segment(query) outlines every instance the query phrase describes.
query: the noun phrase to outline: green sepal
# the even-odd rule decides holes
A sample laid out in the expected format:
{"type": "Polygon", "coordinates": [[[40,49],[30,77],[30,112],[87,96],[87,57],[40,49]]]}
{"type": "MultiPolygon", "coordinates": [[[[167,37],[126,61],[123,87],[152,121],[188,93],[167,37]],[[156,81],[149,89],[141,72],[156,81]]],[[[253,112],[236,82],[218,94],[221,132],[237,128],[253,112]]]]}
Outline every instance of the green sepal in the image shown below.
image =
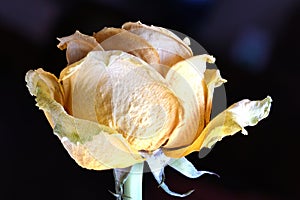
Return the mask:
{"type": "Polygon", "coordinates": [[[219,175],[215,173],[207,171],[199,171],[195,168],[193,164],[184,157],[183,157],[179,159],[175,159],[169,162],[168,165],[179,172],[187,177],[192,178],[197,178],[203,175],[204,174],[208,174],[215,175],[219,177],[219,175]]]}
{"type": "MultiPolygon", "coordinates": [[[[164,180],[165,180],[164,169],[165,168],[161,168],[161,170],[159,171],[155,170],[157,171],[152,172],[152,173],[156,180],[159,184],[159,187],[163,189],[164,191],[170,195],[178,197],[185,197],[191,194],[194,190],[191,190],[183,194],[181,194],[171,191],[165,183],[164,180]]],[[[151,166],[149,164],[149,166],[151,170],[151,166]]]]}
{"type": "Polygon", "coordinates": [[[191,194],[194,190],[191,190],[186,193],[182,194],[181,194],[171,191],[165,183],[164,181],[165,179],[164,169],[172,159],[164,155],[162,151],[160,150],[148,157],[146,161],[154,177],[158,183],[160,188],[161,188],[167,193],[173,196],[180,197],[185,197],[191,194]]]}

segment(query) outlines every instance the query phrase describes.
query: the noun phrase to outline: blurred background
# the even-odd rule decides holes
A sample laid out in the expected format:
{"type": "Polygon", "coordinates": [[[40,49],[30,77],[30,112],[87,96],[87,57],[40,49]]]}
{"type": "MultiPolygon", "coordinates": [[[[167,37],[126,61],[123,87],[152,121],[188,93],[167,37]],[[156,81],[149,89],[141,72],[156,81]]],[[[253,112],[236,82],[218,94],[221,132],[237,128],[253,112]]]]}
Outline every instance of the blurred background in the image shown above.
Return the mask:
{"type": "MultiPolygon", "coordinates": [[[[175,0],[171,1],[105,0],[60,1],[56,0],[1,0],[0,5],[1,70],[2,105],[0,146],[1,150],[1,178],[2,186],[0,190],[1,199],[115,199],[107,190],[115,191],[112,170],[98,172],[83,169],[75,164],[52,131],[42,112],[34,106],[35,102],[26,88],[24,79],[26,71],[40,67],[57,75],[66,65],[65,52],[58,49],[56,38],[69,35],[78,30],[88,35],[106,26],[120,27],[124,22],[141,20],[144,24],[162,26],[184,33],[200,43],[208,52],[217,58],[216,63],[223,77],[229,81],[225,84],[228,105],[245,98],[262,99],[269,95],[273,98],[273,102],[270,116],[254,127],[248,127],[249,136],[239,134],[226,138],[215,146],[208,156],[199,160],[197,152],[188,156],[199,170],[209,170],[219,174],[221,178],[207,175],[195,180],[188,179],[168,168],[166,170],[166,182],[173,191],[184,192],[196,189],[186,200],[235,199],[300,199],[299,150],[299,115],[300,109],[298,84],[300,67],[297,61],[299,54],[300,0],[248,0],[244,1],[234,0],[175,0]]],[[[144,179],[143,191],[144,199],[178,199],[167,195],[160,189],[151,174],[147,173],[144,179]]]]}

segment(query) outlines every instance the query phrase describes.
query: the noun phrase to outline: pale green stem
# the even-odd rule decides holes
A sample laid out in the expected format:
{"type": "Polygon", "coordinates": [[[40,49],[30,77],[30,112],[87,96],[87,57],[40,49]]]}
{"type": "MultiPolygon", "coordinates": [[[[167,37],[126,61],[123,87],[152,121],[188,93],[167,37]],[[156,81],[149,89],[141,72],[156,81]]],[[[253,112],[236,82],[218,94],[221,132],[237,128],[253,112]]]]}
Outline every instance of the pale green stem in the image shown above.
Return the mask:
{"type": "Polygon", "coordinates": [[[143,169],[144,163],[139,163],[134,165],[133,165],[131,170],[126,181],[124,185],[124,199],[129,200],[142,200],[142,187],[143,169]],[[130,198],[125,198],[128,197],[130,198]]]}

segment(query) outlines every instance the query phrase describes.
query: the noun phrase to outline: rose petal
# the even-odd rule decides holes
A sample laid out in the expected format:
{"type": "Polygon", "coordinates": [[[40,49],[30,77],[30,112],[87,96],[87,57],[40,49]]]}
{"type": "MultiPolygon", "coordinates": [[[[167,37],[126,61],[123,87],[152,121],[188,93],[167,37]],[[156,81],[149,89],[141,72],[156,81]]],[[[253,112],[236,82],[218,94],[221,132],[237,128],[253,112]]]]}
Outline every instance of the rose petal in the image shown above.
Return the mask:
{"type": "Polygon", "coordinates": [[[148,63],[151,64],[157,64],[160,62],[158,53],[154,47],[150,45],[147,41],[140,37],[130,32],[123,29],[113,28],[105,28],[100,31],[96,33],[93,35],[105,50],[120,50],[134,55],[142,59],[148,63]]]}
{"type": "Polygon", "coordinates": [[[122,130],[123,135],[137,150],[155,150],[161,146],[167,139],[178,122],[178,117],[180,110],[180,106],[177,98],[174,94],[168,87],[164,79],[149,65],[142,60],[129,54],[121,53],[116,61],[108,64],[107,69],[111,77],[113,90],[112,97],[113,117],[115,126],[122,130]]]}
{"type": "MultiPolygon", "coordinates": [[[[58,102],[59,104],[63,105],[64,103],[64,93],[62,88],[60,84],[57,84],[57,78],[52,74],[43,70],[44,69],[39,68],[33,73],[30,71],[27,73],[25,79],[27,83],[27,86],[31,94],[36,96],[37,84],[38,80],[40,80],[44,82],[49,87],[45,88],[45,89],[51,98],[58,102]]],[[[50,124],[52,128],[54,127],[54,123],[50,113],[44,110],[44,113],[50,124]]]]}
{"type": "Polygon", "coordinates": [[[174,130],[167,143],[164,147],[169,149],[176,148],[180,148],[191,144],[197,138],[204,127],[205,106],[206,86],[204,79],[204,73],[206,66],[206,62],[210,62],[214,61],[213,57],[208,55],[203,55],[195,56],[180,62],[175,65],[171,68],[166,76],[167,83],[169,81],[170,86],[181,101],[182,105],[184,109],[184,115],[179,124],[174,130]]]}
{"type": "Polygon", "coordinates": [[[200,149],[205,147],[210,148],[218,141],[220,141],[223,137],[227,136],[232,135],[240,131],[245,134],[248,132],[243,127],[249,126],[253,126],[257,124],[261,120],[267,117],[269,113],[271,105],[272,99],[268,95],[264,100],[258,101],[243,100],[234,104],[214,118],[205,128],[202,132],[200,136],[196,139],[194,143],[188,147],[171,151],[163,151],[167,156],[177,158],[187,155],[194,151],[199,151],[200,149]]]}
{"type": "Polygon", "coordinates": [[[214,89],[220,86],[224,83],[228,81],[224,79],[220,76],[220,74],[219,70],[213,69],[206,69],[206,70],[204,73],[204,79],[206,83],[208,91],[207,89],[207,93],[206,100],[205,117],[205,125],[209,123],[210,119],[211,112],[212,108],[212,104],[214,89]]]}
{"type": "Polygon", "coordinates": [[[120,132],[135,149],[151,151],[160,147],[167,139],[178,122],[178,116],[181,111],[181,108],[177,98],[169,88],[165,80],[148,64],[139,58],[121,51],[113,50],[115,51],[93,51],[88,54],[79,65],[70,79],[72,87],[72,110],[73,116],[82,119],[86,119],[92,121],[97,121],[102,124],[112,127],[120,132]]]}
{"type": "Polygon", "coordinates": [[[78,31],[77,31],[72,35],[66,37],[60,38],[57,39],[61,42],[56,46],[62,50],[66,49],[67,48],[66,54],[67,60],[69,65],[73,63],[78,61],[87,55],[88,52],[97,50],[98,51],[103,51],[103,49],[94,37],[89,36],[83,34],[78,31]]]}
{"type": "Polygon", "coordinates": [[[73,85],[71,80],[75,78],[77,74],[78,73],[76,73],[81,66],[80,63],[83,61],[81,60],[79,61],[74,63],[70,65],[69,65],[61,71],[60,76],[58,82],[61,83],[64,93],[64,108],[68,114],[73,115],[72,102],[72,94],[74,89],[74,85],[73,85]]]}
{"type": "Polygon", "coordinates": [[[111,81],[110,76],[107,71],[105,62],[109,62],[107,57],[102,56],[96,61],[92,59],[85,58],[70,67],[69,66],[62,71],[60,78],[63,84],[65,90],[69,92],[69,97],[65,107],[69,109],[65,109],[69,111],[71,110],[72,116],[78,118],[96,122],[108,126],[112,123],[111,93],[112,93],[111,81]]]}
{"type": "Polygon", "coordinates": [[[180,61],[188,58],[193,55],[192,51],[188,45],[172,32],[168,30],[161,27],[152,26],[148,26],[138,22],[137,23],[127,22],[121,27],[143,38],[155,48],[159,54],[160,59],[160,63],[164,65],[171,66],[180,61]]]}
{"type": "Polygon", "coordinates": [[[136,150],[133,150],[123,137],[113,129],[90,121],[78,119],[67,114],[60,103],[53,98],[53,94],[57,91],[52,88],[58,88],[59,84],[55,78],[55,76],[41,70],[37,70],[35,71],[29,71],[26,75],[26,81],[30,93],[36,97],[37,104],[39,108],[48,113],[51,118],[51,122],[54,126],[54,132],[60,139],[72,158],[81,166],[85,168],[99,170],[115,168],[124,168],[143,161],[143,159],[136,150]],[[50,78],[45,81],[45,77],[52,77],[50,78]]]}

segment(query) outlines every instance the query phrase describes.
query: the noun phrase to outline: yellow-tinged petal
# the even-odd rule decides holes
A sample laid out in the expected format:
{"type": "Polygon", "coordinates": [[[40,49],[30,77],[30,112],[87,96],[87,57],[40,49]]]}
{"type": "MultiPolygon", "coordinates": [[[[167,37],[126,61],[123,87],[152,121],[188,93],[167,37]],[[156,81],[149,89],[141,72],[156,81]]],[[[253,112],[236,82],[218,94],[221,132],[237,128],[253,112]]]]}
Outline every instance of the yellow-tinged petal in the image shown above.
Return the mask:
{"type": "MultiPolygon", "coordinates": [[[[39,81],[44,83],[44,84],[48,86],[44,88],[46,93],[48,93],[49,97],[53,99],[57,102],[62,105],[64,104],[64,94],[63,89],[60,84],[58,84],[57,79],[54,75],[50,73],[43,70],[44,69],[38,68],[34,73],[30,71],[26,74],[25,81],[26,79],[28,89],[31,94],[32,95],[36,96],[38,88],[35,86],[37,85],[39,81]]],[[[44,110],[43,110],[52,128],[54,127],[54,123],[50,113],[48,111],[44,110]]]]}
{"type": "MultiPolygon", "coordinates": [[[[126,53],[119,53],[115,51],[113,54],[118,54],[118,59],[106,65],[112,81],[112,86],[113,90],[112,97],[113,117],[116,128],[122,132],[124,136],[133,147],[139,150],[147,150],[151,151],[157,149],[167,140],[173,129],[176,125],[181,111],[181,108],[177,98],[169,88],[164,79],[148,64],[139,58],[126,53]]],[[[95,58],[99,58],[98,54],[95,58]]]]}
{"type": "Polygon", "coordinates": [[[72,80],[77,76],[77,72],[81,66],[80,63],[84,60],[80,60],[80,61],[74,63],[70,65],[69,65],[61,71],[60,76],[58,82],[61,83],[64,93],[64,108],[67,112],[68,114],[73,115],[72,102],[72,93],[74,89],[74,84],[72,84],[72,80]]]}
{"type": "Polygon", "coordinates": [[[166,82],[159,73],[143,60],[130,54],[120,51],[115,50],[113,51],[94,51],[89,53],[80,63],[66,71],[71,71],[71,76],[66,72],[64,77],[70,77],[61,80],[66,81],[70,78],[72,99],[72,115],[75,117],[92,121],[97,121],[101,124],[109,126],[119,131],[134,149],[152,151],[158,149],[167,139],[178,122],[179,116],[181,112],[181,107],[177,98],[166,82]]]}
{"type": "Polygon", "coordinates": [[[134,22],[127,22],[121,27],[143,38],[149,43],[158,51],[160,59],[160,63],[164,65],[171,66],[180,61],[192,57],[193,53],[190,47],[186,43],[173,33],[165,28],[153,26],[149,26],[145,25],[140,22],[132,23],[134,22]]]}
{"type": "Polygon", "coordinates": [[[220,76],[220,74],[219,70],[213,69],[206,69],[206,70],[204,73],[204,79],[206,83],[208,91],[207,89],[207,93],[206,98],[205,119],[205,125],[209,123],[210,119],[211,112],[212,108],[212,104],[214,89],[215,88],[220,86],[227,81],[220,76]]]}
{"type": "Polygon", "coordinates": [[[234,104],[224,111],[218,115],[211,121],[209,123],[202,132],[199,137],[195,140],[193,144],[185,148],[174,150],[164,150],[164,152],[167,156],[177,158],[185,156],[189,154],[194,151],[200,151],[200,149],[205,147],[210,148],[218,141],[220,141],[223,137],[227,136],[232,135],[240,131],[244,134],[248,134],[244,127],[249,126],[253,126],[257,124],[261,120],[267,117],[269,113],[271,106],[272,99],[269,96],[264,99],[260,101],[256,101],[244,100],[238,102],[234,104]]]}
{"type": "Polygon", "coordinates": [[[106,126],[93,122],[76,118],[67,114],[63,108],[63,106],[53,98],[53,93],[57,92],[52,88],[57,88],[59,84],[54,78],[48,79],[48,77],[56,77],[42,70],[37,70],[35,71],[29,71],[26,75],[26,81],[30,93],[36,97],[37,104],[39,108],[48,113],[52,120],[54,127],[54,132],[60,139],[72,158],[81,166],[90,169],[101,170],[115,168],[124,168],[143,161],[143,159],[136,150],[132,149],[125,139],[118,133],[114,130],[106,126]],[[44,77],[47,77],[46,82],[44,77]]]}
{"type": "Polygon", "coordinates": [[[57,45],[61,50],[66,49],[67,49],[66,54],[67,60],[69,65],[73,63],[78,61],[87,55],[88,52],[93,51],[103,51],[103,49],[94,37],[86,35],[83,34],[78,31],[77,31],[72,35],[66,37],[60,38],[57,39],[61,42],[57,45]]]}
{"type": "Polygon", "coordinates": [[[154,47],[150,45],[147,41],[137,35],[134,34],[126,30],[118,28],[105,28],[100,31],[96,33],[93,35],[100,44],[105,50],[120,50],[134,55],[142,59],[148,63],[151,64],[157,64],[160,62],[158,53],[154,47]]]}
{"type": "MultiPolygon", "coordinates": [[[[112,91],[110,75],[108,73],[106,68],[106,64],[109,58],[104,56],[100,56],[96,59],[90,59],[90,56],[87,56],[74,66],[70,68],[63,71],[71,71],[71,74],[67,73],[61,73],[61,79],[65,89],[68,89],[69,93],[69,100],[66,107],[72,110],[72,116],[78,118],[96,122],[107,126],[111,125],[112,121],[111,95],[112,91]]],[[[116,58],[116,56],[112,56],[111,58],[116,58]]],[[[102,55],[107,54],[103,53],[102,55]]]]}
{"type": "Polygon", "coordinates": [[[189,145],[197,138],[204,127],[205,123],[204,119],[205,115],[205,108],[206,85],[204,79],[204,72],[206,68],[206,62],[213,62],[214,58],[211,56],[205,54],[203,55],[195,56],[180,62],[174,65],[169,71],[166,76],[166,79],[172,89],[180,100],[184,109],[184,115],[179,124],[174,130],[167,143],[164,147],[170,149],[182,147],[189,145]]]}

